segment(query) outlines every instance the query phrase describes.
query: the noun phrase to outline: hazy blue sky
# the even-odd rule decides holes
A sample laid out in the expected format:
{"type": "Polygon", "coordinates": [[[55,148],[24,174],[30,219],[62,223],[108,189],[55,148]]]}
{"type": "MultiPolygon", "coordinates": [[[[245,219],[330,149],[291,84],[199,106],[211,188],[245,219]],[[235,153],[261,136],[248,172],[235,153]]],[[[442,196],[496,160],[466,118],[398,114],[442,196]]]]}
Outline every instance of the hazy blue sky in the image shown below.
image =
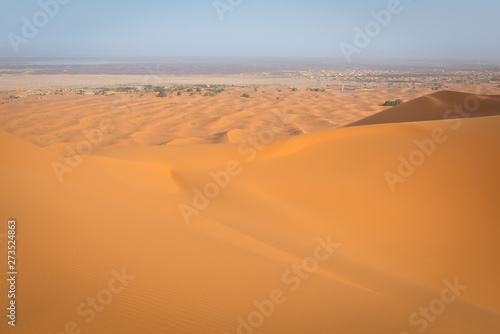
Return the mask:
{"type": "MultiPolygon", "coordinates": [[[[387,8],[388,0],[244,0],[231,11],[227,11],[221,20],[211,0],[98,0],[73,0],[66,4],[35,34],[18,46],[19,52],[15,54],[8,37],[10,32],[22,37],[23,16],[33,23],[33,16],[42,9],[36,0],[2,1],[0,19],[2,23],[0,50],[0,56],[92,56],[101,57],[130,56],[145,57],[168,56],[178,57],[189,56],[329,57],[344,58],[339,45],[343,42],[353,44],[355,26],[364,29],[366,23],[373,20],[369,13],[387,8]]],[[[354,55],[353,59],[387,58],[394,59],[443,59],[483,61],[500,61],[500,0],[401,0],[402,12],[392,17],[392,22],[359,53],[354,55]]],[[[38,22],[43,23],[44,15],[38,15],[38,22]]]]}

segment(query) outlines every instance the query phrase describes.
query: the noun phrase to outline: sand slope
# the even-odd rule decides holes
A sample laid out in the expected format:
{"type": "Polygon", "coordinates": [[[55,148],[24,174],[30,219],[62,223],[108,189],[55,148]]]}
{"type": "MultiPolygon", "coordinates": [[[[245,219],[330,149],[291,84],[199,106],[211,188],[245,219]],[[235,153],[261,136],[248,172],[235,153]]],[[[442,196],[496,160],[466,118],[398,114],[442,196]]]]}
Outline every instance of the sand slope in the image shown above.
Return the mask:
{"type": "Polygon", "coordinates": [[[465,93],[446,91],[442,91],[413,100],[408,102],[403,105],[396,106],[347,125],[352,126],[368,125],[386,123],[414,122],[418,121],[435,120],[463,117],[479,117],[496,115],[500,114],[498,106],[500,102],[500,96],[473,95],[465,93]]]}
{"type": "MultiPolygon", "coordinates": [[[[99,147],[59,181],[52,169],[53,162],[68,163],[64,158],[4,132],[0,132],[1,158],[0,167],[2,222],[14,216],[18,221],[19,259],[18,326],[14,329],[0,323],[2,333],[60,333],[73,322],[84,333],[238,333],[239,318],[259,325],[240,333],[416,333],[426,324],[425,333],[500,333],[500,291],[497,287],[500,276],[500,233],[498,200],[500,156],[500,115],[447,121],[421,119],[420,110],[409,103],[397,108],[408,117],[422,122],[341,128],[272,141],[237,144],[170,146],[99,147]],[[415,141],[432,138],[436,129],[441,129],[440,144],[392,191],[386,180],[386,172],[398,173],[399,157],[407,159],[419,148],[415,141]],[[239,171],[229,178],[229,184],[215,192],[206,207],[200,206],[187,223],[178,207],[192,206],[195,189],[202,191],[214,181],[210,172],[239,171]],[[303,260],[317,255],[318,239],[326,240],[330,237],[336,248],[323,247],[318,269],[293,274],[292,265],[303,265],[303,260]],[[254,315],[257,308],[253,303],[269,299],[275,289],[283,292],[269,317],[254,315]],[[131,276],[120,292],[108,294],[114,270],[123,272],[131,276]],[[442,291],[456,279],[462,288],[453,302],[444,304],[442,291]],[[426,319],[418,313],[420,308],[432,306],[438,315],[426,319]],[[92,314],[87,297],[103,301],[92,314]]],[[[481,107],[500,110],[500,99],[482,97],[478,113],[489,113],[481,107]]],[[[447,103],[461,103],[462,95],[449,93],[447,103]]],[[[454,296],[449,287],[444,299],[454,296]]],[[[7,288],[4,280],[0,285],[2,292],[7,288]]],[[[3,223],[0,233],[7,231],[3,223]]]]}

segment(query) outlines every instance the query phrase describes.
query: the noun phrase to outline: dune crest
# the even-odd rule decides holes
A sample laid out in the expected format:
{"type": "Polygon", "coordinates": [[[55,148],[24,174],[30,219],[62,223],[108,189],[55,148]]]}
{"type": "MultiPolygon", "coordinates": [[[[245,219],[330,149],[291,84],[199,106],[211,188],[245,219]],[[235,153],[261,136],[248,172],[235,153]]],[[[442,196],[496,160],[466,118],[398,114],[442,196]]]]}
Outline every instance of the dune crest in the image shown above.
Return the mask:
{"type": "Polygon", "coordinates": [[[383,111],[367,117],[361,120],[351,123],[345,126],[354,126],[369,125],[385,123],[393,123],[427,121],[462,117],[479,117],[499,115],[500,113],[499,107],[500,99],[500,95],[481,95],[448,91],[441,91],[436,93],[419,98],[383,111]]]}

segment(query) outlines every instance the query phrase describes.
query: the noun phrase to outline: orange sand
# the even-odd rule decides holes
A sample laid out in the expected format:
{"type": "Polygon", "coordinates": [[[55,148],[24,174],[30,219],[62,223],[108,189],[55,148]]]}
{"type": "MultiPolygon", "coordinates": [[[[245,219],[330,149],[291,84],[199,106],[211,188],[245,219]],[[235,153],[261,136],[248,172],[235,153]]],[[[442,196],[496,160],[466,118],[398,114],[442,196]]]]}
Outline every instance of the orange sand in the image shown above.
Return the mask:
{"type": "MultiPolygon", "coordinates": [[[[276,116],[276,112],[282,114],[286,113],[288,125],[275,135],[281,137],[319,131],[341,126],[386,109],[382,104],[388,99],[402,98],[407,101],[429,93],[427,89],[412,90],[394,89],[388,90],[384,89],[371,92],[346,92],[345,96],[330,91],[322,92],[313,92],[305,90],[296,91],[261,88],[256,92],[253,88],[229,88],[215,97],[197,95],[191,96],[184,91],[181,97],[171,93],[167,98],[159,98],[153,92],[140,97],[141,93],[130,94],[118,92],[115,96],[48,95],[39,100],[35,95],[21,100],[6,100],[12,93],[0,94],[0,101],[5,101],[0,106],[0,128],[8,132],[25,139],[36,145],[61,154],[67,154],[65,147],[69,144],[75,146],[79,141],[88,139],[81,130],[104,133],[100,147],[142,145],[208,144],[230,142],[240,142],[249,136],[264,131],[276,116]],[[240,97],[244,93],[249,93],[250,99],[240,97]]],[[[95,138],[100,139],[96,133],[95,138]]]]}
{"type": "MultiPolygon", "coordinates": [[[[416,333],[426,325],[424,333],[500,333],[500,291],[499,194],[500,98],[481,96],[476,117],[450,121],[438,116],[445,105],[462,104],[466,94],[443,92],[405,104],[370,119],[374,125],[339,128],[285,138],[293,130],[309,132],[348,123],[381,109],[373,104],[371,109],[343,115],[340,108],[347,98],[318,92],[322,98],[304,100],[305,92],[289,93],[286,101],[275,102],[275,96],[236,101],[241,92],[233,90],[225,100],[186,97],[185,107],[170,113],[172,99],[139,98],[132,114],[116,122],[116,129],[104,134],[104,144],[93,146],[91,155],[67,160],[58,152],[85,139],[80,126],[112,116],[112,98],[80,97],[48,98],[27,107],[20,101],[2,104],[2,127],[11,127],[10,132],[0,131],[2,202],[0,233],[5,233],[8,218],[18,220],[18,325],[14,329],[1,322],[1,333],[61,333],[130,333],[237,333],[240,320],[257,326],[240,329],[239,333],[373,333],[416,333]],[[399,156],[408,157],[417,149],[415,141],[431,138],[437,128],[447,137],[392,193],[384,175],[398,170],[399,156]],[[196,189],[214,195],[209,200],[192,203],[196,189]],[[280,114],[285,103],[290,123],[279,121],[279,116],[268,111],[275,107],[280,114]],[[54,163],[68,168],[60,183],[53,169],[54,163]],[[292,265],[310,268],[314,258],[320,267],[294,274],[292,265]],[[92,318],[88,298],[103,302],[92,318]],[[37,140],[59,132],[61,137],[49,145],[37,140]],[[123,272],[134,277],[122,284],[111,271],[123,272]],[[418,314],[420,308],[429,308],[439,315],[426,318],[418,314]],[[456,281],[463,287],[455,295],[448,285],[456,281]],[[321,248],[318,237],[325,243],[329,236],[334,246],[321,248]],[[190,145],[156,145],[177,140],[190,145]],[[265,300],[273,300],[263,312],[258,306],[265,300]],[[190,122],[205,122],[203,127],[191,128],[190,122]],[[226,115],[235,104],[244,109],[226,115]],[[221,145],[195,145],[212,141],[221,145]]],[[[0,285],[3,297],[7,287],[4,279],[0,285]]]]}

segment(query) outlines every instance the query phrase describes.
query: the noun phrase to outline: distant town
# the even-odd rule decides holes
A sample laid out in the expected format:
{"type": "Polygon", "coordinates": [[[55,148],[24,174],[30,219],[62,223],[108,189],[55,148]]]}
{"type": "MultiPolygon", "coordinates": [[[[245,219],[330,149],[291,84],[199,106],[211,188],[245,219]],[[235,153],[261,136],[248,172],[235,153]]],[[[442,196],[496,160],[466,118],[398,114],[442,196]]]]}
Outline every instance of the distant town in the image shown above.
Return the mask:
{"type": "Polygon", "coordinates": [[[138,60],[101,62],[103,61],[74,60],[16,61],[3,59],[0,63],[0,91],[26,91],[34,87],[39,89],[42,85],[45,93],[61,93],[62,90],[88,94],[101,93],[104,88],[106,95],[116,92],[141,91],[148,92],[150,85],[167,88],[178,85],[193,86],[192,89],[207,85],[227,87],[295,88],[299,90],[329,90],[338,92],[395,88],[407,89],[456,90],[469,90],[479,87],[486,87],[488,92],[496,92],[500,86],[500,64],[485,64],[461,65],[416,63],[411,65],[393,64],[358,64],[356,67],[330,61],[277,59],[272,60],[246,59],[226,60],[216,59],[160,60],[154,61],[138,60]],[[37,78],[43,78],[43,85],[27,84],[29,80],[37,83],[37,78]]]}
{"type": "Polygon", "coordinates": [[[327,70],[313,71],[300,71],[296,75],[301,78],[317,79],[324,84],[325,88],[329,88],[337,90],[348,90],[365,89],[388,88],[394,87],[412,89],[421,88],[430,88],[435,90],[444,89],[453,84],[468,85],[487,84],[500,86],[500,67],[492,70],[453,71],[438,70],[427,73],[414,73],[402,71],[366,70],[354,70],[332,71],[327,70]]]}

